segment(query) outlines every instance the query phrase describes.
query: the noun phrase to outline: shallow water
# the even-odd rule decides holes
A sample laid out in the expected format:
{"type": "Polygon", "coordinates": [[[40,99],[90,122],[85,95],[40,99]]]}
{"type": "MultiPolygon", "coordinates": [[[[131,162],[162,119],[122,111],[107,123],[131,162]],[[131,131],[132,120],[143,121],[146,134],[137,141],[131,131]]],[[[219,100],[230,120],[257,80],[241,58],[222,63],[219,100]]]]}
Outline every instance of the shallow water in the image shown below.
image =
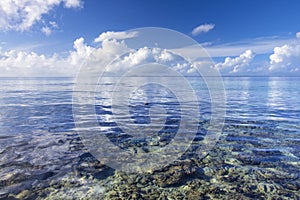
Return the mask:
{"type": "MultiPolygon", "coordinates": [[[[75,199],[214,199],[268,199],[299,199],[300,181],[300,78],[282,77],[275,78],[257,77],[224,77],[224,83],[226,94],[226,116],[222,134],[214,148],[203,158],[199,158],[197,147],[202,145],[211,112],[209,93],[203,81],[191,80],[192,85],[196,88],[200,104],[199,129],[191,147],[176,162],[172,162],[162,169],[143,174],[128,174],[104,165],[104,161],[95,159],[84,146],[75,129],[72,110],[72,93],[74,80],[69,78],[0,78],[0,199],[7,199],[75,199]]],[[[129,103],[129,112],[118,116],[122,119],[131,119],[145,130],[134,137],[129,134],[124,134],[111,117],[111,106],[107,96],[113,88],[109,79],[96,90],[95,108],[99,125],[110,141],[124,149],[136,152],[140,149],[147,152],[153,151],[169,144],[180,126],[180,112],[186,113],[196,102],[189,102],[186,107],[180,108],[181,103],[171,91],[151,86],[142,88],[144,96],[137,91],[132,97],[129,103]],[[165,108],[163,113],[153,112],[149,118],[150,107],[158,106],[165,108]],[[149,134],[153,129],[160,130],[153,135],[149,134]],[[163,124],[163,129],[158,128],[163,124]]],[[[82,117],[89,123],[90,113],[82,113],[82,117]]],[[[131,79],[126,87],[134,86],[136,77],[131,79]]],[[[192,121],[195,116],[188,116],[192,121]]]]}

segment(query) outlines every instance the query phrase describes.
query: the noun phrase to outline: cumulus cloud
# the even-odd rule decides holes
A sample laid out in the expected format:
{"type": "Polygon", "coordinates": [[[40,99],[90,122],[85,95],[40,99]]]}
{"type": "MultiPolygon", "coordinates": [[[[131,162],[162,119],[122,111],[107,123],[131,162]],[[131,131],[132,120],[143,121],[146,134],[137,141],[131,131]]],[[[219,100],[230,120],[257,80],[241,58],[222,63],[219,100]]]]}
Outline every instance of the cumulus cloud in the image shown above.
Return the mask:
{"type": "MultiPolygon", "coordinates": [[[[177,51],[163,49],[156,47],[153,48],[145,47],[138,49],[129,48],[126,43],[126,39],[138,36],[138,32],[107,32],[101,34],[94,40],[101,44],[96,47],[86,43],[84,38],[79,38],[74,41],[72,50],[65,56],[61,56],[56,54],[50,55],[39,54],[28,50],[13,50],[1,51],[1,43],[0,46],[0,70],[1,76],[74,76],[84,62],[89,62],[96,63],[101,67],[106,66],[108,62],[115,60],[107,69],[108,72],[123,72],[127,70],[131,67],[151,62],[164,64],[170,66],[179,73],[186,74],[194,73],[196,67],[203,67],[208,69],[213,67],[219,69],[222,74],[238,73],[239,74],[252,72],[258,74],[263,72],[265,74],[270,73],[270,74],[279,72],[300,73],[300,45],[296,43],[294,45],[290,44],[284,45],[274,48],[273,52],[270,56],[269,62],[258,64],[252,62],[255,56],[253,50],[247,50],[235,57],[226,57],[223,62],[218,63],[213,66],[211,62],[198,62],[201,57],[194,62],[190,63],[180,56],[177,51]],[[247,67],[251,64],[251,68],[247,67]]],[[[54,27],[56,23],[48,23],[49,26],[54,27]]]]}
{"type": "Polygon", "coordinates": [[[96,38],[94,40],[95,43],[102,42],[102,41],[111,39],[122,40],[136,37],[139,34],[136,32],[117,32],[107,31],[109,32],[105,32],[101,34],[96,38]]]}
{"type": "Polygon", "coordinates": [[[0,30],[11,30],[24,31],[28,30],[37,22],[42,21],[42,16],[48,13],[52,9],[56,6],[63,4],[67,8],[79,8],[82,4],[81,0],[47,0],[43,1],[37,0],[0,0],[0,30]]]}
{"type": "Polygon", "coordinates": [[[273,54],[270,55],[270,63],[269,70],[272,72],[277,72],[282,70],[286,72],[288,71],[291,72],[297,72],[300,64],[299,58],[300,56],[300,45],[282,45],[284,46],[274,48],[274,50],[273,54]]]}
{"type": "Polygon", "coordinates": [[[117,56],[129,51],[124,41],[106,40],[102,42],[102,46],[97,48],[90,46],[85,43],[83,38],[79,38],[74,41],[74,50],[69,52],[69,55],[65,57],[62,57],[56,54],[51,56],[47,56],[43,54],[38,54],[34,52],[31,52],[12,50],[4,52],[0,52],[0,68],[1,76],[74,76],[82,65],[84,61],[97,62],[101,67],[101,62],[106,62],[116,58],[117,56]]]}
{"type": "Polygon", "coordinates": [[[195,36],[201,34],[199,33],[204,33],[208,32],[214,28],[216,26],[213,24],[202,24],[204,25],[200,25],[194,28],[192,32],[193,35],[195,36]]]}
{"type": "Polygon", "coordinates": [[[297,32],[296,35],[297,38],[300,38],[300,32],[297,32]]]}
{"type": "MultiPolygon", "coordinates": [[[[256,55],[265,54],[271,54],[275,47],[282,46],[286,44],[290,45],[295,44],[300,44],[300,40],[296,38],[288,38],[268,37],[263,37],[259,38],[248,39],[234,42],[220,44],[216,44],[207,42],[200,44],[207,51],[210,56],[214,58],[225,57],[235,57],[240,55],[246,51],[246,50],[251,49],[256,55]]],[[[198,50],[198,45],[194,45],[190,46],[179,49],[175,50],[179,52],[183,52],[190,57],[200,57],[198,50]]],[[[202,56],[206,57],[208,55],[204,54],[202,56]]]]}
{"type": "Polygon", "coordinates": [[[70,54],[68,58],[68,62],[72,65],[78,67],[80,67],[84,61],[94,62],[98,62],[98,64],[105,63],[112,60],[125,53],[126,52],[130,51],[130,50],[123,41],[110,40],[106,40],[102,42],[102,47],[96,48],[88,45],[84,42],[84,38],[80,38],[74,41],[74,43],[73,48],[74,46],[75,51],[70,52],[70,54]]]}
{"type": "Polygon", "coordinates": [[[66,60],[59,58],[59,56],[55,54],[49,57],[48,57],[43,54],[38,54],[34,52],[29,52],[12,50],[0,54],[0,68],[2,76],[51,76],[65,73],[67,71],[72,71],[66,60]]]}
{"type": "MultiPolygon", "coordinates": [[[[144,47],[139,49],[132,49],[127,46],[124,40],[109,39],[105,38],[101,43],[100,47],[94,47],[85,43],[84,38],[79,38],[74,41],[73,46],[74,50],[70,51],[68,55],[64,57],[62,57],[56,54],[49,56],[32,52],[13,50],[4,52],[0,52],[0,68],[1,76],[74,76],[85,61],[86,62],[96,63],[100,67],[104,67],[108,63],[115,59],[115,62],[107,68],[107,72],[114,73],[123,72],[131,67],[145,63],[154,62],[168,65],[174,67],[174,69],[181,73],[186,72],[191,68],[184,59],[165,49],[144,47]]],[[[120,34],[116,33],[111,33],[119,38],[127,38],[134,35],[131,33],[120,32],[120,34]]]]}
{"type": "Polygon", "coordinates": [[[169,66],[174,70],[180,73],[184,74],[188,74],[191,67],[191,65],[184,59],[182,57],[167,50],[165,49],[144,47],[136,50],[131,48],[130,52],[124,55],[110,65],[107,71],[113,73],[122,73],[126,71],[135,66],[136,66],[149,63],[158,63],[169,66]]]}
{"type": "Polygon", "coordinates": [[[218,63],[214,66],[217,68],[221,70],[224,69],[229,69],[231,70],[230,73],[235,73],[241,70],[242,67],[249,66],[249,65],[255,56],[255,55],[252,50],[247,50],[239,56],[237,57],[232,58],[230,57],[226,57],[224,62],[222,63],[218,63]]]}

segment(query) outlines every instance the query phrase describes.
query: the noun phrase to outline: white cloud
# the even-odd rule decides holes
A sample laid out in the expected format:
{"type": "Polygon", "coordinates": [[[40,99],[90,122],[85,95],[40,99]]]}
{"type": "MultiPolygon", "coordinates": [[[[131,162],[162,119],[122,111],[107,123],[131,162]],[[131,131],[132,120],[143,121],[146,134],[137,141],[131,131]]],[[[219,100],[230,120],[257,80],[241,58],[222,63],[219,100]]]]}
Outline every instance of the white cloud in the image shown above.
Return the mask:
{"type": "MultiPolygon", "coordinates": [[[[186,73],[191,72],[191,65],[181,57],[165,49],[157,48],[150,48],[146,47],[138,49],[131,49],[126,45],[125,40],[107,39],[107,38],[102,41],[100,47],[94,47],[86,44],[83,38],[79,38],[74,41],[73,49],[66,57],[62,57],[56,54],[48,56],[30,51],[18,50],[12,50],[0,53],[0,68],[1,76],[74,76],[84,62],[95,63],[101,67],[105,66],[114,59],[115,61],[113,64],[108,66],[107,72],[114,73],[121,73],[130,68],[135,66],[152,62],[164,64],[173,67],[173,69],[181,73],[186,73]]],[[[110,35],[116,35],[120,38],[120,34],[124,38],[128,38],[129,33],[121,32],[122,34],[114,33],[110,35]]]]}
{"type": "Polygon", "coordinates": [[[300,32],[297,32],[296,35],[297,38],[300,38],[300,32]]]}
{"type": "Polygon", "coordinates": [[[48,26],[44,26],[46,27],[42,27],[41,31],[47,36],[51,35],[52,31],[48,26]]]}
{"type": "Polygon", "coordinates": [[[120,40],[132,38],[136,37],[139,34],[136,32],[117,32],[107,31],[109,32],[105,32],[101,34],[96,38],[94,40],[95,43],[101,42],[105,40],[113,39],[120,40]]]}
{"type": "Polygon", "coordinates": [[[286,71],[294,72],[298,71],[297,68],[298,66],[299,68],[300,62],[299,58],[300,56],[300,45],[284,45],[280,47],[275,47],[272,55],[270,55],[270,63],[269,70],[272,72],[277,72],[281,71],[288,72],[286,71]]]}
{"type": "Polygon", "coordinates": [[[51,35],[53,30],[57,29],[59,28],[57,23],[55,21],[51,21],[50,20],[49,25],[48,27],[47,25],[41,28],[41,31],[47,36],[51,35]]]}
{"type": "Polygon", "coordinates": [[[52,9],[56,6],[58,6],[62,3],[67,8],[79,8],[82,4],[81,0],[43,0],[45,1],[37,0],[0,0],[0,30],[11,30],[24,31],[28,30],[37,22],[42,21],[42,16],[48,13],[52,9]]]}
{"type": "Polygon", "coordinates": [[[80,38],[76,40],[75,39],[73,48],[74,47],[75,51],[70,52],[70,54],[68,58],[68,61],[71,65],[79,67],[82,65],[83,61],[92,61],[97,62],[100,64],[101,62],[106,63],[104,62],[109,61],[116,58],[124,53],[130,51],[124,42],[124,41],[119,42],[115,40],[106,40],[102,42],[102,47],[98,48],[93,47],[88,45],[84,43],[84,38],[80,38]]]}
{"type": "Polygon", "coordinates": [[[51,76],[60,74],[72,69],[64,59],[59,58],[55,53],[53,56],[48,57],[42,54],[38,55],[37,53],[32,52],[18,51],[14,50],[10,50],[1,54],[0,61],[0,70],[2,76],[51,76]]]}
{"type": "MultiPolygon", "coordinates": [[[[101,63],[106,63],[115,59],[115,62],[108,68],[108,72],[114,72],[119,70],[123,72],[131,67],[142,64],[152,62],[159,63],[171,66],[177,71],[184,74],[185,73],[194,72],[193,64],[201,60],[196,60],[192,64],[183,59],[177,51],[161,49],[157,47],[153,48],[146,47],[138,49],[132,49],[127,46],[125,39],[137,36],[136,32],[107,32],[99,35],[95,40],[100,43],[99,47],[92,46],[85,43],[84,38],[80,38],[74,41],[73,50],[67,55],[63,57],[56,54],[50,56],[36,53],[29,49],[25,50],[4,50],[0,51],[0,72],[1,76],[74,76],[84,61],[96,62],[102,67],[101,63]]],[[[253,50],[248,49],[237,56],[226,57],[223,62],[215,64],[214,67],[220,70],[222,74],[228,74],[232,73],[245,74],[251,73],[255,74],[264,73],[300,73],[300,43],[290,44],[291,43],[274,48],[270,58],[269,62],[254,63],[253,61],[256,54],[253,50]]],[[[211,67],[204,63],[202,67],[211,67]]]]}
{"type": "Polygon", "coordinates": [[[49,23],[52,28],[58,28],[58,24],[54,21],[50,21],[49,23]]]}
{"type": "Polygon", "coordinates": [[[200,25],[193,29],[192,34],[195,36],[201,34],[199,33],[204,33],[208,32],[214,28],[216,26],[213,24],[202,24],[204,25],[200,25]]]}
{"type": "MultiPolygon", "coordinates": [[[[295,38],[288,39],[284,39],[275,37],[269,37],[265,38],[258,38],[247,40],[243,40],[232,43],[217,44],[209,43],[202,44],[202,48],[203,46],[210,56],[214,58],[219,57],[231,57],[238,56],[245,52],[246,50],[251,49],[256,55],[261,54],[271,54],[273,51],[275,47],[282,46],[286,44],[290,45],[295,44],[299,44],[300,46],[300,40],[295,38]]],[[[174,51],[180,52],[184,51],[185,55],[187,55],[190,57],[199,57],[204,56],[205,58],[208,54],[199,55],[199,53],[198,46],[189,46],[181,49],[177,49],[174,51]]]]}
{"type": "MultiPolygon", "coordinates": [[[[171,66],[178,72],[184,74],[192,73],[196,70],[193,67],[196,62],[205,68],[212,68],[211,62],[206,64],[196,59],[195,62],[190,63],[183,59],[179,51],[171,50],[170,51],[156,47],[154,48],[145,47],[138,49],[132,49],[127,46],[125,39],[138,36],[136,32],[107,32],[99,35],[95,40],[100,43],[99,47],[92,46],[85,43],[84,38],[79,38],[74,41],[73,50],[67,55],[62,57],[56,54],[50,56],[33,52],[31,48],[26,48],[11,50],[4,50],[0,51],[0,72],[1,76],[74,76],[84,61],[96,62],[100,66],[105,66],[109,61],[116,60],[107,70],[109,72],[123,72],[134,66],[151,62],[159,63],[171,66]]],[[[278,73],[282,74],[287,73],[300,73],[300,44],[295,42],[292,46],[290,43],[274,48],[269,62],[254,63],[252,62],[255,56],[254,51],[248,49],[237,56],[226,57],[223,62],[215,64],[214,67],[220,70],[222,74],[238,73],[239,74],[250,74],[248,73],[258,74],[262,73],[267,74],[278,73]]],[[[49,22],[48,27],[54,27],[55,24],[49,22]]],[[[44,31],[47,32],[46,28],[44,31]]]]}
{"type": "Polygon", "coordinates": [[[292,68],[290,72],[293,72],[291,73],[295,72],[299,72],[300,70],[299,68],[293,68],[293,70],[292,68]]]}
{"type": "MultiPolygon", "coordinates": [[[[101,67],[101,64],[112,60],[125,53],[132,51],[126,45],[124,41],[118,41],[114,39],[107,39],[103,41],[101,47],[96,48],[88,45],[84,42],[84,38],[79,38],[74,41],[74,50],[69,52],[69,55],[66,57],[62,57],[56,54],[51,56],[47,56],[43,54],[38,54],[34,52],[21,50],[11,50],[3,52],[0,52],[0,72],[1,76],[74,76],[83,63],[84,61],[97,62],[101,67]]],[[[162,59],[168,59],[168,55],[162,54],[162,59]]]]}
{"type": "Polygon", "coordinates": [[[64,4],[65,2],[65,7],[68,8],[76,8],[81,6],[82,4],[83,3],[79,0],[63,0],[64,4]]]}
{"type": "Polygon", "coordinates": [[[108,72],[118,73],[119,72],[124,72],[130,68],[131,68],[135,66],[144,64],[149,63],[158,63],[166,65],[171,67],[176,71],[180,73],[186,74],[190,70],[191,66],[181,57],[165,49],[157,48],[151,48],[145,47],[135,50],[136,49],[131,49],[129,53],[123,56],[108,68],[108,72]]]}
{"type": "Polygon", "coordinates": [[[279,47],[274,48],[274,54],[270,55],[270,63],[271,65],[281,63],[285,60],[283,59],[291,56],[292,49],[293,48],[287,45],[283,45],[285,46],[279,47]]]}
{"type": "Polygon", "coordinates": [[[234,58],[228,57],[226,57],[223,63],[218,63],[214,66],[217,68],[221,70],[224,69],[229,69],[231,70],[230,73],[234,73],[239,72],[242,67],[249,66],[249,65],[255,56],[255,55],[252,50],[247,50],[239,56],[234,58]]]}

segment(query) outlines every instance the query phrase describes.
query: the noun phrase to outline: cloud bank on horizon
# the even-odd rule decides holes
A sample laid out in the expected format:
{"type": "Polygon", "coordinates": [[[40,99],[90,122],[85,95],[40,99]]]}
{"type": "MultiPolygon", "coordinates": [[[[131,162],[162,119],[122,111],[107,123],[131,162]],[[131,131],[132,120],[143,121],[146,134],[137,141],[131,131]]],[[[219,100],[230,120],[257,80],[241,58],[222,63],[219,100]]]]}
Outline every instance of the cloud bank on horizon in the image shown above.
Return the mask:
{"type": "MultiPolygon", "coordinates": [[[[193,63],[189,63],[185,61],[178,55],[165,49],[144,47],[139,49],[130,49],[126,44],[126,39],[134,37],[138,37],[138,32],[104,32],[94,39],[94,42],[100,43],[100,47],[96,47],[86,44],[84,38],[79,38],[74,41],[73,50],[65,57],[55,54],[48,56],[31,52],[12,50],[4,52],[0,52],[0,67],[2,76],[75,76],[80,67],[84,61],[89,61],[106,62],[117,58],[125,53],[129,53],[121,58],[113,67],[107,71],[119,70],[123,71],[133,66],[150,62],[155,62],[165,64],[171,66],[180,73],[189,74],[192,70],[193,63]]],[[[299,72],[299,67],[300,45],[284,45],[279,47],[275,47],[273,52],[269,57],[269,62],[265,64],[264,69],[260,68],[259,71],[268,72],[268,74],[277,73],[284,71],[294,74],[299,72]]],[[[223,62],[217,62],[214,67],[218,69],[223,75],[239,75],[240,72],[246,73],[253,72],[258,69],[251,66],[251,64],[256,55],[250,48],[238,56],[234,57],[226,57],[223,62]]]]}
{"type": "MultiPolygon", "coordinates": [[[[0,62],[1,76],[75,76],[83,62],[89,60],[94,60],[99,62],[103,61],[112,60],[125,53],[130,52],[129,54],[123,57],[124,58],[114,65],[115,69],[124,70],[132,66],[149,62],[156,62],[169,65],[173,67],[181,73],[189,74],[192,69],[192,63],[183,62],[181,57],[165,49],[153,48],[146,47],[139,49],[130,49],[126,44],[126,39],[134,37],[138,37],[138,32],[115,32],[109,31],[101,34],[93,40],[96,43],[100,43],[100,47],[96,47],[86,44],[84,38],[79,38],[74,41],[73,46],[73,50],[69,51],[68,55],[64,57],[55,53],[51,56],[47,56],[43,54],[32,52],[13,50],[2,52],[0,50],[0,62]]],[[[247,73],[264,72],[264,75],[268,74],[279,73],[283,71],[293,74],[300,72],[299,67],[300,45],[282,45],[284,46],[275,47],[272,54],[270,54],[268,63],[264,63],[264,65],[259,65],[259,68],[253,68],[252,63],[256,55],[250,48],[238,56],[232,57],[225,57],[224,62],[217,62],[214,67],[218,69],[222,75],[238,75],[242,73],[247,73]]]]}
{"type": "Polygon", "coordinates": [[[191,72],[191,65],[181,57],[165,49],[144,47],[139,49],[132,49],[127,46],[125,41],[129,38],[135,37],[139,34],[136,32],[104,32],[94,39],[94,42],[101,43],[100,47],[94,47],[85,43],[85,41],[82,37],[75,40],[73,46],[74,50],[70,51],[67,57],[61,57],[56,54],[47,57],[46,55],[33,52],[18,51],[12,50],[5,52],[1,52],[0,65],[3,76],[13,76],[17,75],[24,76],[75,76],[82,64],[88,62],[97,63],[100,67],[102,63],[106,63],[114,60],[116,61],[105,70],[110,73],[123,73],[130,68],[135,66],[152,62],[164,64],[170,66],[175,70],[181,73],[187,73],[191,72]]]}
{"type": "MultiPolygon", "coordinates": [[[[142,64],[148,62],[156,62],[169,65],[181,73],[190,74],[193,70],[194,63],[189,63],[185,61],[179,56],[166,49],[144,47],[140,49],[131,49],[126,45],[126,40],[132,38],[140,36],[138,32],[115,31],[107,31],[94,38],[92,44],[86,44],[86,38],[78,36],[78,39],[73,41],[73,49],[70,49],[67,54],[53,53],[52,55],[40,53],[33,51],[13,49],[2,51],[0,42],[0,76],[75,76],[80,67],[84,61],[95,61],[100,62],[114,59],[126,53],[110,70],[125,70],[138,64],[142,64]]],[[[203,46],[211,55],[216,64],[213,67],[219,70],[222,75],[300,75],[300,32],[297,32],[293,38],[283,40],[270,38],[261,40],[243,41],[239,43],[232,43],[217,45],[208,41],[203,46]],[[255,60],[260,56],[265,56],[266,60],[255,60]]],[[[83,8],[83,1],[79,0],[49,0],[45,1],[33,0],[4,0],[0,2],[0,31],[6,32],[10,31],[23,32],[30,31],[36,24],[40,24],[40,31],[47,36],[51,35],[53,30],[60,29],[56,21],[45,19],[45,17],[49,13],[61,5],[64,9],[77,8],[83,8]]],[[[194,36],[209,32],[214,29],[217,25],[210,23],[204,23],[192,29],[190,33],[194,36]]],[[[193,54],[193,47],[186,47],[184,50],[193,54]]]]}

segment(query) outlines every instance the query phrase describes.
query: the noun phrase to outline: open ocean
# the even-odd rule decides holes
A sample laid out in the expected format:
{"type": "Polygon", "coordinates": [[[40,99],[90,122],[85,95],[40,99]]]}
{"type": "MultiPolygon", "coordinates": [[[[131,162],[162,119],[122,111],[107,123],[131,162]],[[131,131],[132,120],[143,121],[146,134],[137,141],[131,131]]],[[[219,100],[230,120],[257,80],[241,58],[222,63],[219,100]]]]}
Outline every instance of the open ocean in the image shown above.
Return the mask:
{"type": "MultiPolygon", "coordinates": [[[[300,199],[300,77],[223,77],[226,96],[226,116],[222,134],[217,143],[205,157],[199,158],[193,150],[202,140],[197,137],[188,151],[176,161],[162,169],[150,173],[140,174],[128,174],[107,166],[93,157],[84,146],[75,129],[72,110],[72,98],[74,79],[70,78],[0,78],[0,199],[194,199],[300,199]]],[[[179,123],[180,117],[177,112],[179,104],[168,101],[155,101],[169,109],[168,117],[165,124],[168,135],[155,135],[161,138],[152,142],[152,146],[161,147],[167,145],[176,134],[176,127],[179,123]]],[[[117,140],[119,132],[115,124],[108,121],[101,121],[102,117],[108,120],[111,113],[106,101],[96,100],[95,109],[100,119],[99,124],[109,130],[111,140],[118,143],[128,141],[128,137],[117,140]]],[[[209,96],[205,89],[205,83],[193,81],[193,84],[204,91],[197,94],[202,104],[200,109],[203,115],[199,124],[199,135],[206,135],[202,132],[207,125],[210,111],[209,96]]],[[[139,123],[149,124],[149,119],[141,109],[133,106],[131,114],[135,115],[139,123]]],[[[174,95],[158,93],[152,98],[173,99],[174,95]]],[[[128,87],[134,85],[135,81],[129,82],[128,87]]],[[[122,147],[129,148],[128,144],[122,147]]]]}

